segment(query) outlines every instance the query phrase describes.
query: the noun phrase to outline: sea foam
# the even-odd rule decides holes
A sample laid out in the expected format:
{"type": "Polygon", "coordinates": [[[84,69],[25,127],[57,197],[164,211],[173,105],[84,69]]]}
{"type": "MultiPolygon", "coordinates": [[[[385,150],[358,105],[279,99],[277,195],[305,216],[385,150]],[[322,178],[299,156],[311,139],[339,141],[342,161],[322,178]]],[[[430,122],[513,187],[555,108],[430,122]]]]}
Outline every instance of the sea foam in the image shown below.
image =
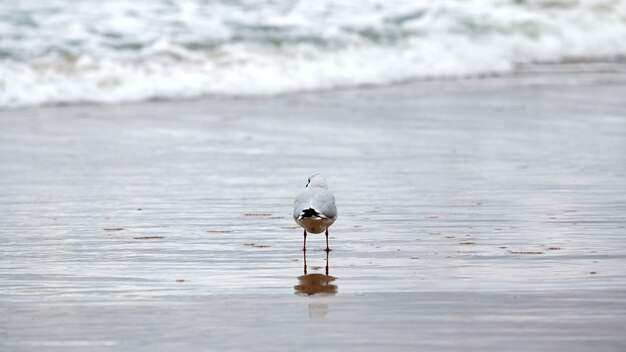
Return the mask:
{"type": "Polygon", "coordinates": [[[405,1],[241,1],[234,3],[227,1],[125,1],[61,0],[45,2],[25,0],[15,4],[0,4],[0,107],[87,102],[108,103],[214,95],[263,95],[361,85],[386,84],[414,79],[460,77],[512,72],[521,64],[569,60],[612,59],[626,55],[626,1],[520,1],[480,0],[409,4],[405,1]]]}

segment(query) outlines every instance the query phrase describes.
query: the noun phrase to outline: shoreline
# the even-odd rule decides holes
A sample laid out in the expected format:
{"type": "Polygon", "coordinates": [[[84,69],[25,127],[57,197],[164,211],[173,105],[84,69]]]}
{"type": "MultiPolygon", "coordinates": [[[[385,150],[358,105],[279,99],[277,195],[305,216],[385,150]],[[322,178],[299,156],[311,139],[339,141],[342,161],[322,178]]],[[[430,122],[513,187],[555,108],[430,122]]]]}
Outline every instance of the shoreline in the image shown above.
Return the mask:
{"type": "Polygon", "coordinates": [[[429,77],[411,78],[382,84],[367,84],[343,86],[308,90],[300,90],[266,95],[262,94],[237,95],[227,94],[210,94],[188,97],[160,97],[138,100],[111,102],[100,102],[90,101],[66,103],[49,103],[38,105],[21,105],[0,107],[0,112],[53,108],[82,107],[97,107],[132,106],[146,104],[179,104],[219,101],[247,101],[296,98],[300,96],[320,96],[353,92],[356,93],[380,90],[384,91],[408,88],[417,89],[429,89],[433,87],[437,89],[463,89],[469,86],[517,85],[522,86],[546,86],[602,84],[623,84],[626,79],[626,71],[623,67],[626,63],[626,57],[609,60],[588,60],[568,62],[548,62],[523,64],[519,65],[511,72],[480,74],[458,77],[429,77]]]}
{"type": "MultiPolygon", "coordinates": [[[[357,339],[361,350],[428,348],[455,351],[473,350],[584,351],[592,347],[621,352],[626,344],[622,331],[626,323],[626,229],[626,102],[626,74],[609,74],[545,75],[467,82],[435,82],[252,99],[205,99],[177,102],[47,107],[0,111],[0,270],[0,347],[26,351],[81,349],[168,350],[178,346],[190,350],[279,350],[294,346],[303,349],[346,349],[357,339]],[[329,274],[336,278],[337,295],[308,298],[293,295],[302,272],[301,232],[290,217],[293,199],[313,171],[325,175],[337,199],[339,217],[330,232],[329,274]]],[[[322,237],[312,236],[307,240],[309,273],[320,273],[326,262],[322,237]]]]}

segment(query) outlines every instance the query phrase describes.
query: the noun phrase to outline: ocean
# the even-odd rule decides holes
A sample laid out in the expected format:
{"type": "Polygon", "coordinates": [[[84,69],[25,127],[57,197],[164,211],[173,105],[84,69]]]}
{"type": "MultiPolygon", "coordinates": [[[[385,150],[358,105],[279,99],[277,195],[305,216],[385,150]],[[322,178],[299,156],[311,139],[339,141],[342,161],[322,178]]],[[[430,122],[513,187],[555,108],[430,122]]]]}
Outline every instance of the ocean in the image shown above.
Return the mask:
{"type": "Polygon", "coordinates": [[[323,1],[7,0],[0,3],[0,351],[201,351],[502,351],[547,352],[626,351],[626,11],[625,2],[577,1],[323,1]],[[326,176],[340,215],[330,230],[328,254],[324,235],[308,235],[306,253],[302,251],[304,233],[292,219],[293,201],[315,171],[326,176]]]}
{"type": "Polygon", "coordinates": [[[112,103],[219,95],[234,96],[267,95],[368,85],[382,85],[418,79],[453,79],[512,73],[525,64],[589,61],[620,61],[626,54],[626,1],[583,0],[577,1],[533,0],[395,1],[370,0],[364,1],[244,0],[240,1],[212,0],[173,1],[169,0],[100,1],[90,0],[23,0],[0,3],[0,107],[89,103],[112,103]]]}

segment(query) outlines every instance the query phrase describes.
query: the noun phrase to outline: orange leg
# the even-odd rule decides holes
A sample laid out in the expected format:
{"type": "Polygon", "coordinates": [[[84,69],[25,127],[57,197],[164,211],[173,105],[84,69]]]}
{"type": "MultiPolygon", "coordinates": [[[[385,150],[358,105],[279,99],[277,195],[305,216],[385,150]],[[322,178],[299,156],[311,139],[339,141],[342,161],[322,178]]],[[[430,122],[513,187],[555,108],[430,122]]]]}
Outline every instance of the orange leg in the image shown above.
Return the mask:
{"type": "Polygon", "coordinates": [[[329,233],[328,232],[328,228],[327,228],[325,233],[326,239],[326,252],[328,252],[332,249],[329,248],[328,241],[328,237],[329,233]]]}

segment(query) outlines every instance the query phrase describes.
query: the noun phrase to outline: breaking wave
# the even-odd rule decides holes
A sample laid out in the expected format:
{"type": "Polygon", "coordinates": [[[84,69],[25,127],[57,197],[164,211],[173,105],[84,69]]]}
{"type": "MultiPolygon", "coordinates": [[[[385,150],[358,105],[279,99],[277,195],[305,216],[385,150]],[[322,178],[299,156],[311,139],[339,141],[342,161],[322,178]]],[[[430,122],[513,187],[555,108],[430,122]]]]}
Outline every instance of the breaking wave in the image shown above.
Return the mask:
{"type": "Polygon", "coordinates": [[[163,98],[169,99],[207,95],[265,95],[368,84],[386,84],[413,79],[459,77],[512,72],[521,64],[570,60],[607,60],[626,55],[626,1],[536,1],[470,0],[410,3],[406,1],[312,1],[300,0],[268,1],[137,0],[131,1],[61,0],[51,1],[24,0],[0,4],[0,107],[87,102],[111,103],[163,98]]]}

